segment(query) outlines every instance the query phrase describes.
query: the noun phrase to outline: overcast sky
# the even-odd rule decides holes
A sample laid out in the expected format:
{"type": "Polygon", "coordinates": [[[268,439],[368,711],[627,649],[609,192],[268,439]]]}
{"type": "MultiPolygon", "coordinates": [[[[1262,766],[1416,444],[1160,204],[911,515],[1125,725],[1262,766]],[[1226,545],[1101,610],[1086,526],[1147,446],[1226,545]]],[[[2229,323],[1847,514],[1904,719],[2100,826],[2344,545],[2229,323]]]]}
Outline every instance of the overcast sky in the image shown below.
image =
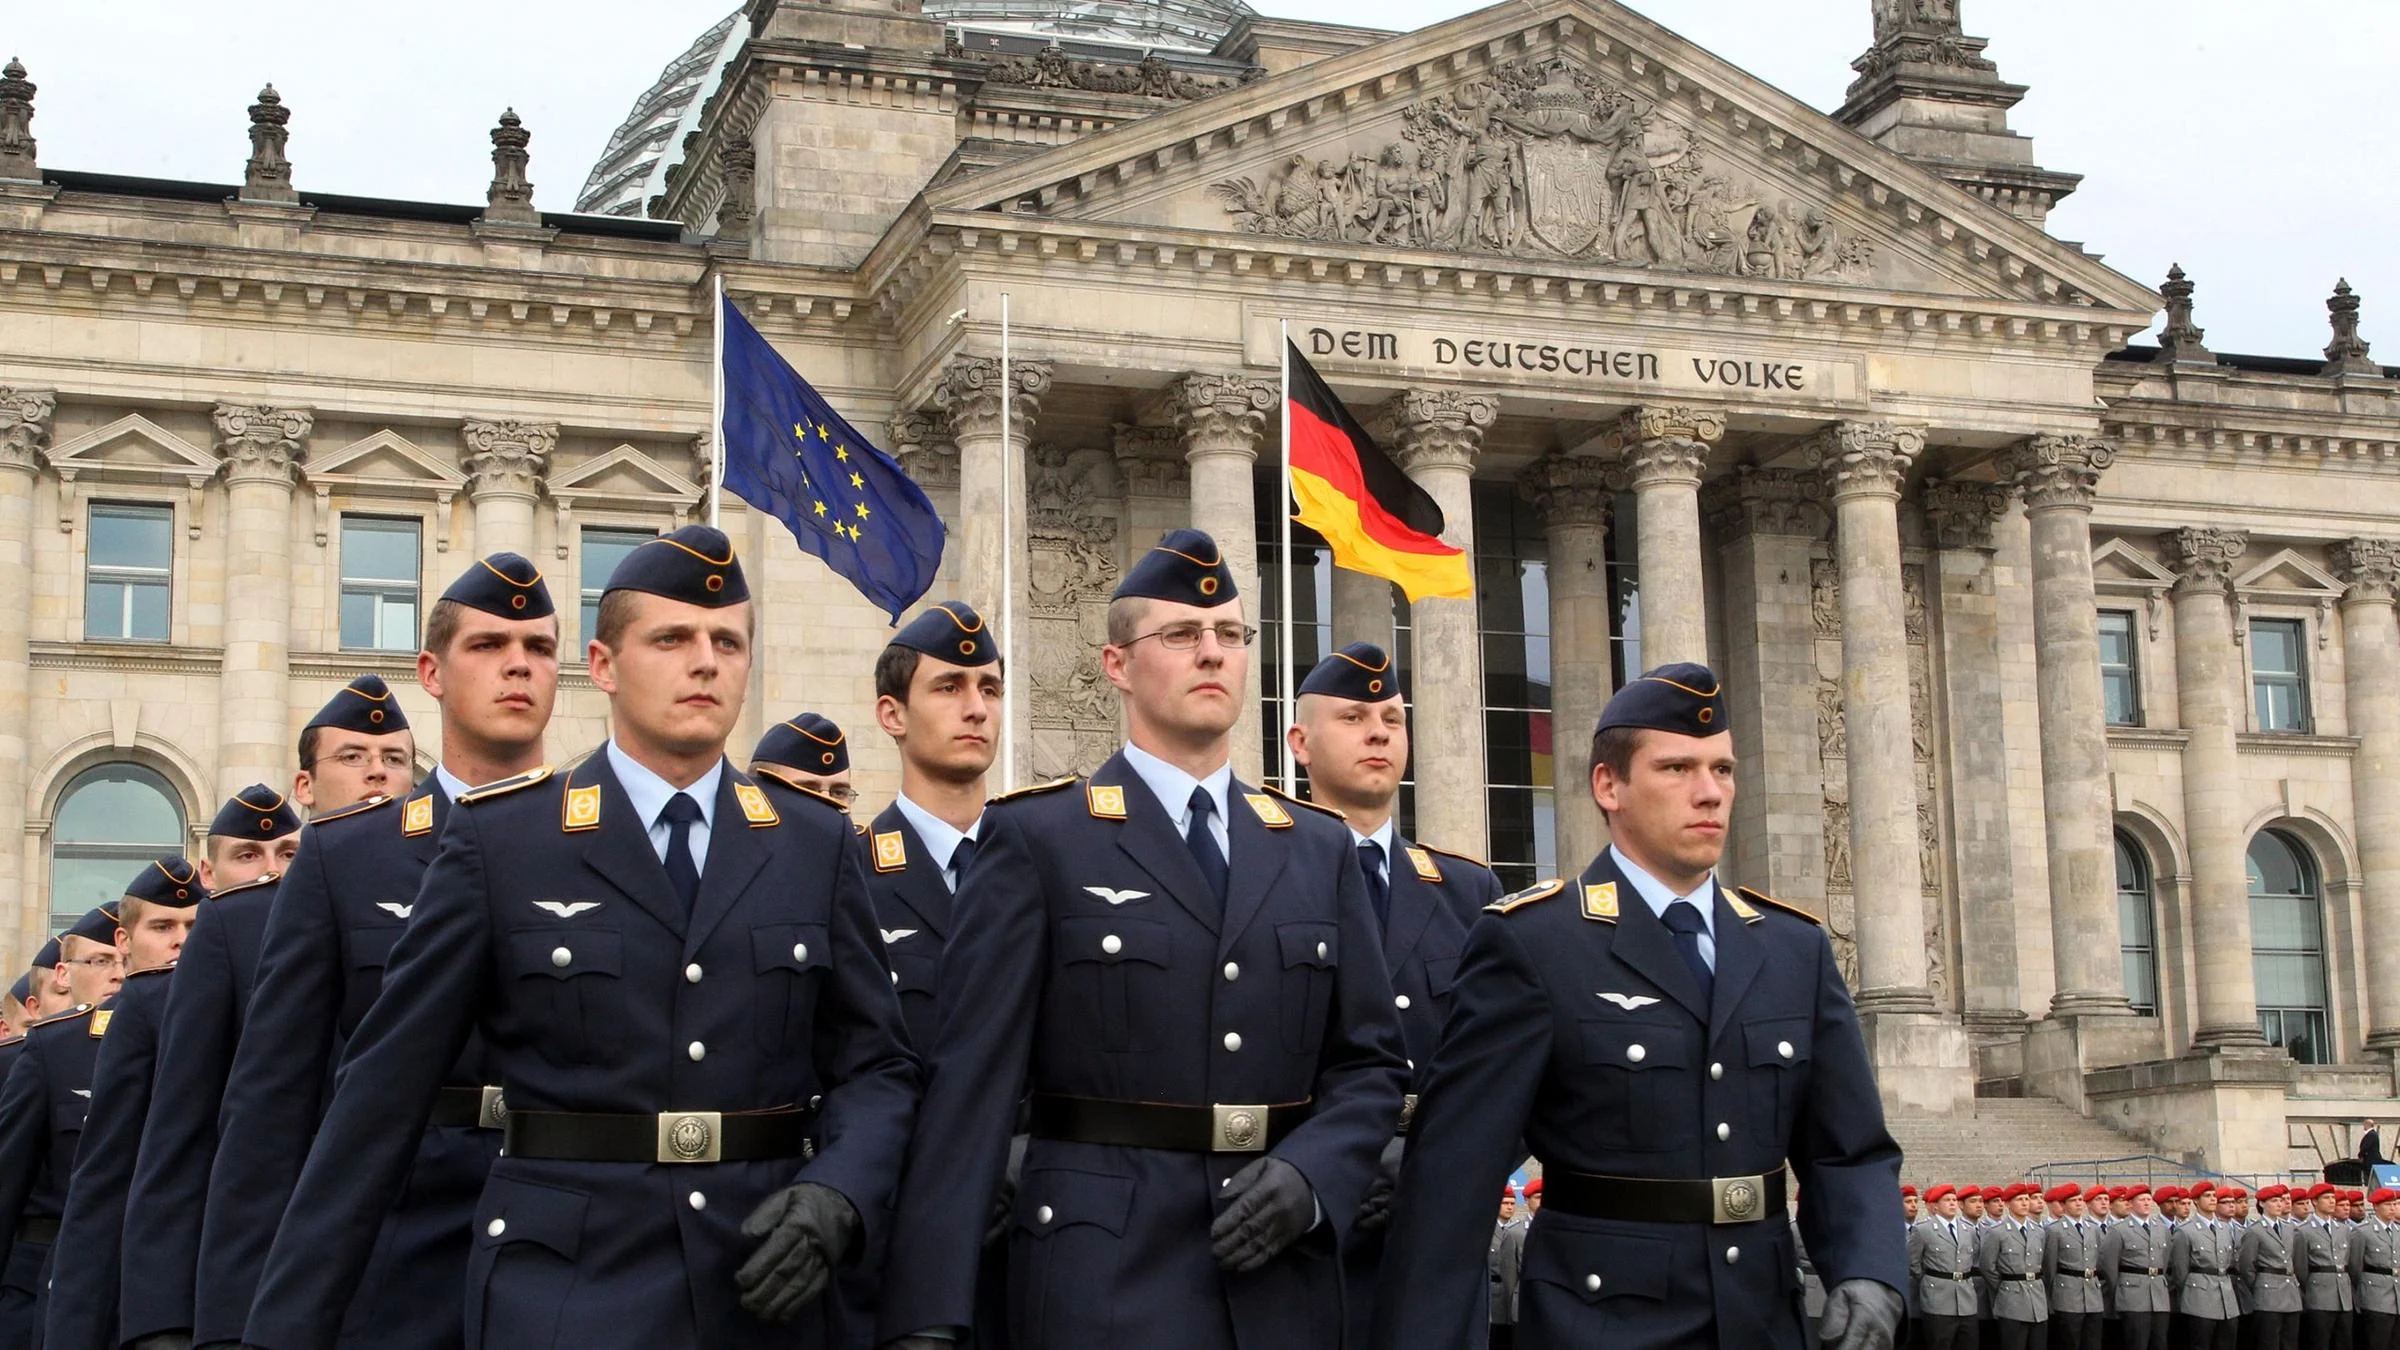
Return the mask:
{"type": "MultiPolygon", "coordinates": [[[[1988,37],[2003,78],[2032,89],[2012,117],[2047,168],[2085,174],[2084,186],[2050,218],[2055,235],[2084,242],[2119,269],[2154,287],[2175,260],[2199,283],[2199,319],[2216,351],[2313,356],[2328,340],[2323,299],[2345,274],[2365,299],[2365,332],[2386,362],[2400,362],[2400,263],[2393,248],[2400,196],[2391,143],[2390,73],[2400,56],[2400,4],[2389,0],[2317,0],[2282,6],[2254,0],[1964,0],[1966,31],[1988,37]]],[[[270,79],[293,111],[291,153],[302,188],[396,198],[479,203],[490,174],[488,131],[503,106],[514,105],[530,130],[538,204],[567,210],[606,138],[661,67],[732,6],[729,0],[415,0],[377,5],[306,0],[15,0],[0,9],[0,53],[21,56],[40,88],[34,129],[46,167],[237,183],[247,152],[245,107],[270,79]]],[[[1870,0],[1633,0],[1633,8],[1821,110],[1836,108],[1870,32],[1870,0]]],[[[1395,27],[1424,26],[1478,7],[1448,0],[1253,0],[1266,13],[1395,27]]]]}

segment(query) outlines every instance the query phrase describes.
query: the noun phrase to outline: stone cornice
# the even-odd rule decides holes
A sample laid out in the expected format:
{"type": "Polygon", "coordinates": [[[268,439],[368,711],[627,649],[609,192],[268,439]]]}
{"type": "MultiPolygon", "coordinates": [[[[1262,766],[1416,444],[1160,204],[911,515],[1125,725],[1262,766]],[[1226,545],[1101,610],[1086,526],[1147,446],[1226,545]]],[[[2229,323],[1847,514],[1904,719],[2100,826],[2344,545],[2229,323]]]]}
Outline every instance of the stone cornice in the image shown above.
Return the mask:
{"type": "Polygon", "coordinates": [[[2400,417],[2361,416],[2338,410],[2288,412],[2243,405],[2183,404],[2145,402],[2113,404],[2103,419],[2102,432],[2127,454],[2147,459],[2221,461],[2231,455],[2258,462],[2284,461],[2316,469],[2353,464],[2385,470],[2400,457],[2400,417]]]}

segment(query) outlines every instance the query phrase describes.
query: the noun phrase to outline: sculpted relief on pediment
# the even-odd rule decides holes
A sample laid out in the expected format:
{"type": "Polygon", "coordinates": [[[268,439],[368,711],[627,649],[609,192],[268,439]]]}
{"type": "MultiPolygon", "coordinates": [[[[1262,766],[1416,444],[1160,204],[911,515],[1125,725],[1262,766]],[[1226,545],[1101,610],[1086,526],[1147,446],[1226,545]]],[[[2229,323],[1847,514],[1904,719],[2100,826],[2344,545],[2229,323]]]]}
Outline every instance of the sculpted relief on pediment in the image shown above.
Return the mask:
{"type": "Polygon", "coordinates": [[[1670,117],[1648,97],[1615,85],[1562,55],[1505,62],[1484,76],[1404,108],[1394,138],[1385,131],[1357,138],[1334,158],[1295,154],[1266,175],[1225,178],[1208,189],[1242,230],[1279,238],[1611,263],[1660,271],[1784,280],[1863,282],[1878,280],[1877,247],[1839,224],[1823,207],[1794,200],[1712,157],[1694,128],[1670,117]]]}

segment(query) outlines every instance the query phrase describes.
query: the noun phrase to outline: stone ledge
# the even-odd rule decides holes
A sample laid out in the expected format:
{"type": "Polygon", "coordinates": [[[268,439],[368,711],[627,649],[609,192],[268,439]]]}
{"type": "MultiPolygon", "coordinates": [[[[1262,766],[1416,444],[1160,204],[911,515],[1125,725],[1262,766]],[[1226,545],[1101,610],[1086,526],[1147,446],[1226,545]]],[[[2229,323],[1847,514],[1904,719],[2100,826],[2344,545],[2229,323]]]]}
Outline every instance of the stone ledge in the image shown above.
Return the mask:
{"type": "Polygon", "coordinates": [[[2278,1087],[2288,1090],[2294,1080],[2296,1066],[2282,1050],[2243,1048],[2199,1052],[2170,1059],[2144,1061],[2091,1070],[2085,1074],[2085,1091],[2093,1098],[2143,1095],[2164,1089],[2189,1088],[2219,1084],[2278,1087]]]}
{"type": "Polygon", "coordinates": [[[2244,752],[2347,758],[2354,757],[2361,743],[2357,737],[2280,733],[2237,733],[2237,747],[2244,752]]]}
{"type": "Polygon", "coordinates": [[[153,674],[218,675],[222,668],[222,649],[164,643],[91,641],[68,643],[35,641],[29,644],[29,665],[35,668],[94,670],[153,674]]]}
{"type": "Polygon", "coordinates": [[[2189,732],[2178,729],[2162,729],[2142,727],[2112,727],[2107,730],[2107,741],[2112,748],[2160,750],[2180,750],[2189,740],[2189,732]]]}

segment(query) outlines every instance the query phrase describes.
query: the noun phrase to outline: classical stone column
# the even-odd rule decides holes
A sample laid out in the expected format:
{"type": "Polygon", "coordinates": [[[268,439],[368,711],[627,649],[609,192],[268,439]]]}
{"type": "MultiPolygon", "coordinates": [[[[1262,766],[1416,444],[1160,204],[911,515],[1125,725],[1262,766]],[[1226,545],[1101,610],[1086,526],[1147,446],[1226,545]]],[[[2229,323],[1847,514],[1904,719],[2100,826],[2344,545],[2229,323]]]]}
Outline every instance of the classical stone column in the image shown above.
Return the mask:
{"type": "Polygon", "coordinates": [[[2368,962],[2368,1048],[2390,1053],[2400,1051],[2400,962],[2388,957],[2400,935],[2400,696],[2400,624],[2395,623],[2394,600],[2400,589],[2400,542],[2361,538],[2335,545],[2331,557],[2336,575],[2346,586],[2341,602],[2346,661],[2345,680],[2350,733],[2360,741],[2351,763],[2355,829],[2363,876],[2363,948],[2374,955],[2368,962]]]}
{"type": "MultiPolygon", "coordinates": [[[[1471,599],[1427,598],[1412,605],[1412,752],[1417,838],[1437,845],[1482,856],[1488,849],[1482,667],[1477,603],[1471,599]]],[[[1474,556],[1472,476],[1483,436],[1498,416],[1498,398],[1449,390],[1407,390],[1386,402],[1378,412],[1379,432],[1405,472],[1434,499],[1445,517],[1444,541],[1474,556]]]]}
{"type": "Polygon", "coordinates": [[[2165,560],[2178,576],[2173,592],[2180,723],[2187,738],[2182,754],[2186,841],[2191,860],[2194,930],[2203,936],[2195,951],[2198,1015],[2194,1043],[2203,1046],[2260,1046],[2266,1043],[2257,1023],[2252,933],[2246,869],[2241,780],[2236,737],[2244,721],[2242,662],[2235,644],[2232,584],[2235,564],[2248,544],[2245,532],[2194,527],[2174,530],[2162,538],[2165,560]]]}
{"type": "MultiPolygon", "coordinates": [[[[0,574],[16,578],[17,596],[0,607],[0,897],[17,908],[0,930],[33,943],[40,941],[38,913],[22,870],[30,733],[29,627],[33,560],[33,488],[50,435],[56,400],[54,392],[0,387],[0,574]]],[[[31,951],[12,937],[8,946],[21,956],[31,951]]]]}
{"type": "Polygon", "coordinates": [[[534,517],[542,481],[559,432],[557,424],[511,420],[493,421],[469,420],[463,424],[462,435],[467,452],[462,462],[474,515],[475,555],[482,556],[504,550],[534,555],[534,517]]]}
{"type": "Polygon", "coordinates": [[[292,490],[314,417],[310,410],[219,403],[213,414],[228,493],[224,638],[217,761],[220,799],[253,782],[287,783],[292,773],[288,681],[291,586],[292,490]]]}
{"type": "Polygon", "coordinates": [[[2002,470],[2024,496],[2031,535],[2036,673],[2055,983],[2050,1016],[2128,1012],[2120,947],[2107,742],[2090,542],[2090,517],[2100,475],[2114,462],[2114,448],[2085,436],[2036,436],[2009,451],[2002,470]]]}
{"type": "MultiPolygon", "coordinates": [[[[933,407],[945,416],[958,453],[959,588],[962,596],[986,615],[988,623],[1001,624],[1003,559],[1011,559],[1013,586],[1020,598],[1026,591],[1030,557],[1026,545],[1026,449],[1042,396],[1051,388],[1052,369],[1048,361],[1012,361],[1007,426],[1002,426],[1001,363],[992,357],[955,355],[933,392],[933,407]]],[[[1021,783],[1030,764],[1029,711],[1022,699],[1008,710],[1008,753],[1021,783]]],[[[1022,669],[1028,656],[1022,614],[1005,637],[1010,661],[1022,669]]]]}
{"type": "Polygon", "coordinates": [[[1922,877],[1916,823],[1917,790],[1911,730],[1908,657],[1896,506],[1904,476],[1926,441],[1922,430],[1887,422],[1851,422],[1834,425],[1807,443],[1806,460],[1821,473],[1836,515],[1835,541],[1840,580],[1843,670],[1842,687],[1860,983],[1856,1000],[1862,1012],[1935,1012],[1927,981],[1922,877]]]}
{"type": "Polygon", "coordinates": [[[1552,453],[1530,466],[1519,476],[1520,487],[1542,513],[1547,538],[1556,868],[1564,876],[1579,871],[1608,841],[1606,824],[1593,800],[1590,785],[1590,738],[1610,694],[1610,597],[1605,557],[1610,507],[1621,473],[1598,459],[1552,453]]]}
{"type": "Polygon", "coordinates": [[[1357,641],[1371,642],[1389,651],[1394,645],[1397,627],[1394,607],[1398,598],[1396,587],[1384,578],[1336,567],[1332,573],[1331,613],[1334,646],[1357,641]]]}
{"type": "Polygon", "coordinates": [[[1636,540],[1641,619],[1641,664],[1649,668],[1672,662],[1704,662],[1708,659],[1699,506],[1699,492],[1710,446],[1724,434],[1724,415],[1712,409],[1674,406],[1642,406],[1625,412],[1609,439],[1623,460],[1636,501],[1636,540]]]}
{"type": "MultiPolygon", "coordinates": [[[[1243,609],[1248,621],[1263,628],[1267,607],[1258,566],[1255,466],[1261,440],[1281,395],[1276,382],[1244,376],[1195,373],[1183,376],[1169,390],[1168,407],[1182,441],[1189,471],[1192,526],[1211,535],[1221,547],[1243,598],[1243,609]]],[[[1272,673],[1264,669],[1267,649],[1262,642],[1253,652],[1243,698],[1243,713],[1233,732],[1232,760],[1238,777],[1254,783],[1262,780],[1262,691],[1272,673]]],[[[1152,540],[1136,540],[1145,549],[1152,540]]]]}

